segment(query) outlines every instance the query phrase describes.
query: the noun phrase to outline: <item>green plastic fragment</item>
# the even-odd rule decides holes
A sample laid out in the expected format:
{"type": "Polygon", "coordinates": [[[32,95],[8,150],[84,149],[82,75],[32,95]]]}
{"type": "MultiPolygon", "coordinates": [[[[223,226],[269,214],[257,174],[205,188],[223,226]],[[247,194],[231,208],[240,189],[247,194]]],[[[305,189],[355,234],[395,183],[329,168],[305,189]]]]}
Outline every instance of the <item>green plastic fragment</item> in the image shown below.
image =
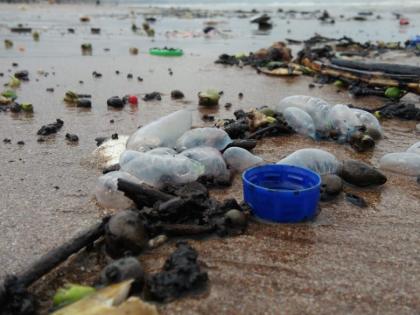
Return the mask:
{"type": "Polygon", "coordinates": [[[272,109],[267,107],[268,108],[264,108],[260,110],[258,110],[266,116],[270,117],[274,117],[275,113],[273,109],[272,111],[272,109]]]}
{"type": "Polygon", "coordinates": [[[182,49],[168,48],[152,48],[148,51],[151,55],[160,56],[165,56],[172,57],[181,56],[183,55],[183,51],[182,49]]]}
{"type": "Polygon", "coordinates": [[[35,30],[32,34],[32,36],[34,40],[35,41],[39,41],[40,37],[40,33],[36,31],[35,30]]]}
{"type": "Polygon", "coordinates": [[[3,92],[2,91],[1,95],[7,98],[9,98],[13,100],[15,100],[17,97],[17,95],[15,91],[11,90],[7,90],[3,92]]]}
{"type": "Polygon", "coordinates": [[[20,86],[21,82],[19,79],[14,76],[10,76],[10,80],[8,84],[8,87],[12,88],[16,88],[20,86]]]}
{"type": "Polygon", "coordinates": [[[13,46],[13,42],[11,40],[7,39],[5,39],[4,42],[5,48],[12,48],[13,46]]]}
{"type": "Polygon", "coordinates": [[[64,101],[68,103],[73,103],[77,102],[78,98],[78,96],[75,92],[71,91],[67,91],[65,94],[64,101]]]}
{"type": "Polygon", "coordinates": [[[32,113],[33,111],[33,105],[29,103],[22,103],[21,102],[20,107],[23,111],[32,113]]]}
{"type": "Polygon", "coordinates": [[[385,92],[385,96],[392,99],[397,99],[401,97],[402,93],[401,89],[397,87],[388,87],[385,92]]]}
{"type": "Polygon", "coordinates": [[[92,50],[92,44],[90,43],[83,43],[82,45],[81,43],[81,48],[84,50],[92,50]]]}
{"type": "Polygon", "coordinates": [[[53,302],[54,306],[61,306],[70,304],[75,302],[95,292],[95,288],[89,286],[85,286],[77,284],[67,284],[62,288],[58,289],[56,293],[53,298],[53,302]]]}
{"type": "Polygon", "coordinates": [[[198,96],[199,98],[199,105],[207,106],[211,106],[218,105],[219,99],[220,99],[220,95],[218,91],[213,89],[210,89],[204,92],[199,92],[198,96]]]}
{"type": "Polygon", "coordinates": [[[334,83],[335,86],[340,88],[343,87],[344,87],[344,82],[340,80],[336,80],[334,83]]]}

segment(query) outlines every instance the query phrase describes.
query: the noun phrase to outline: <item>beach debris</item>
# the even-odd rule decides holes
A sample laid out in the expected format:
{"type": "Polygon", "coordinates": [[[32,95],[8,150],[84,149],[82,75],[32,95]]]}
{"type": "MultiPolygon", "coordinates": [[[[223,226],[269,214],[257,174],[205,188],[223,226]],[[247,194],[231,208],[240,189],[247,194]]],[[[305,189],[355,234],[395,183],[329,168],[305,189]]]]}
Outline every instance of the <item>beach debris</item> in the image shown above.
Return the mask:
{"type": "Polygon", "coordinates": [[[199,105],[204,106],[214,106],[218,105],[219,99],[220,99],[220,95],[218,91],[213,89],[210,89],[203,92],[199,92],[198,94],[199,100],[199,105]]]}
{"type": "Polygon", "coordinates": [[[183,50],[181,49],[169,47],[158,48],[156,47],[154,48],[149,49],[149,54],[156,56],[173,57],[179,57],[183,55],[183,50]]]}
{"type": "Polygon", "coordinates": [[[403,26],[405,25],[409,25],[410,23],[409,19],[405,18],[400,18],[399,23],[399,24],[403,26]]]}
{"type": "Polygon", "coordinates": [[[133,279],[132,287],[132,291],[138,293],[142,291],[145,281],[145,273],[138,259],[134,257],[126,257],[114,261],[107,265],[101,272],[101,283],[107,285],[118,283],[128,280],[133,279]]]}
{"type": "Polygon", "coordinates": [[[22,81],[29,81],[29,72],[26,70],[23,70],[15,72],[14,77],[22,81]]]}
{"type": "Polygon", "coordinates": [[[113,284],[99,290],[95,293],[88,296],[76,302],[54,312],[52,315],[101,315],[105,314],[110,315],[119,315],[123,314],[128,315],[159,315],[156,306],[146,303],[135,297],[128,297],[132,284],[132,280],[128,280],[117,284],[113,284]]]}
{"type": "Polygon", "coordinates": [[[111,217],[105,228],[105,246],[107,254],[114,259],[130,255],[137,255],[146,247],[148,240],[147,234],[144,223],[138,211],[130,210],[122,210],[111,217]]]}
{"type": "Polygon", "coordinates": [[[396,87],[390,87],[386,89],[384,95],[389,98],[393,99],[397,99],[402,98],[400,97],[404,94],[403,92],[400,88],[396,87]]]}
{"type": "Polygon", "coordinates": [[[177,140],[176,145],[176,150],[181,151],[195,147],[206,146],[213,147],[220,151],[227,147],[232,141],[228,134],[223,130],[218,128],[205,127],[203,128],[195,128],[187,131],[177,140]]]}
{"type": "Polygon", "coordinates": [[[208,276],[206,272],[202,271],[198,262],[198,254],[186,241],[179,241],[176,245],[176,249],[165,262],[162,272],[153,275],[146,281],[146,296],[152,300],[161,301],[169,301],[180,297],[191,291],[202,289],[206,286],[208,280],[208,276]]]}
{"type": "Polygon", "coordinates": [[[138,104],[138,100],[137,96],[133,95],[129,95],[127,98],[127,102],[132,105],[136,105],[138,104]]]}
{"type": "Polygon", "coordinates": [[[366,201],[361,197],[355,194],[350,193],[346,193],[345,198],[346,200],[354,205],[355,205],[360,208],[366,208],[368,205],[366,201]]]}
{"type": "Polygon", "coordinates": [[[29,113],[33,113],[34,109],[33,111],[33,105],[29,103],[21,103],[19,104],[22,111],[29,113]]]}
{"type": "Polygon", "coordinates": [[[11,27],[10,30],[11,32],[16,33],[30,33],[32,32],[32,28],[28,27],[25,27],[21,24],[20,24],[16,27],[11,27]]]}
{"type": "Polygon", "coordinates": [[[139,51],[138,48],[134,47],[130,47],[129,49],[129,53],[132,55],[137,55],[139,51]]]}
{"type": "Polygon", "coordinates": [[[377,117],[384,118],[397,118],[407,120],[415,120],[420,121],[420,107],[417,107],[415,103],[401,102],[389,102],[378,108],[371,110],[377,117]]]}
{"type": "Polygon", "coordinates": [[[78,19],[82,22],[89,22],[90,21],[90,17],[88,16],[82,16],[78,19]]]}
{"type": "Polygon", "coordinates": [[[69,304],[73,303],[79,300],[96,292],[95,288],[88,286],[81,285],[77,284],[68,284],[63,287],[58,289],[53,298],[53,305],[56,307],[62,307],[69,304]]]}
{"type": "Polygon", "coordinates": [[[162,187],[166,184],[181,184],[195,181],[205,172],[205,168],[202,164],[183,155],[177,155],[173,156],[165,155],[150,154],[127,150],[120,156],[120,162],[121,170],[127,172],[136,177],[141,181],[147,184],[158,188],[162,187]]]}
{"type": "Polygon", "coordinates": [[[181,110],[162,117],[146,125],[139,129],[129,137],[127,144],[127,149],[129,150],[146,151],[158,147],[175,147],[176,141],[187,131],[191,129],[192,123],[192,116],[191,111],[185,110],[181,110]]]}
{"type": "Polygon", "coordinates": [[[151,28],[149,23],[148,22],[144,22],[142,25],[143,29],[149,38],[150,37],[154,37],[155,33],[155,30],[152,28],[151,28]]]}
{"type": "Polygon", "coordinates": [[[121,209],[125,209],[133,206],[132,200],[126,197],[122,192],[118,190],[118,179],[120,178],[137,183],[141,182],[137,178],[133,176],[128,173],[121,171],[112,171],[114,172],[109,172],[104,175],[99,177],[95,188],[94,192],[96,199],[100,205],[106,208],[121,209]]]}
{"type": "Polygon", "coordinates": [[[253,166],[265,163],[263,159],[257,156],[242,148],[236,147],[230,147],[223,152],[223,158],[225,159],[226,163],[230,169],[239,173],[253,166]]]}
{"type": "Polygon", "coordinates": [[[13,90],[6,90],[2,92],[1,95],[2,96],[13,101],[17,98],[17,95],[15,91],[13,90]]]}
{"type": "Polygon", "coordinates": [[[334,155],[326,151],[320,149],[308,148],[298,150],[279,161],[277,164],[284,164],[298,166],[302,167],[307,168],[322,175],[329,174],[336,174],[340,166],[340,162],[336,158],[334,155]]]}
{"type": "Polygon", "coordinates": [[[91,27],[91,34],[99,34],[101,33],[101,29],[96,27],[91,27]]]}
{"type": "Polygon", "coordinates": [[[4,41],[4,45],[6,49],[9,49],[13,47],[13,41],[9,39],[5,39],[4,41]]]}
{"type": "Polygon", "coordinates": [[[19,278],[15,276],[6,275],[3,282],[0,287],[1,314],[8,315],[13,315],[17,314],[26,315],[33,315],[38,313],[38,308],[39,304],[35,298],[25,287],[25,283],[21,282],[19,278]]]}
{"type": "Polygon", "coordinates": [[[91,105],[90,95],[86,94],[78,94],[72,91],[67,91],[65,94],[63,101],[70,105],[73,105],[77,107],[86,108],[91,108],[92,104],[91,105]]]}
{"type": "Polygon", "coordinates": [[[124,102],[123,101],[120,97],[116,96],[113,96],[109,98],[108,97],[107,104],[109,107],[118,108],[122,108],[124,106],[124,102]]]}
{"type": "Polygon", "coordinates": [[[37,135],[41,135],[44,136],[56,133],[60,130],[64,123],[64,121],[60,119],[56,119],[56,122],[45,125],[44,125],[37,131],[37,135]]]}
{"type": "Polygon", "coordinates": [[[81,45],[82,55],[92,55],[92,52],[93,48],[91,43],[82,43],[81,45]]]}
{"type": "Polygon", "coordinates": [[[147,93],[145,94],[143,98],[143,100],[147,102],[148,101],[155,101],[153,100],[160,101],[161,99],[161,93],[159,92],[153,91],[155,92],[147,93]]]}
{"type": "Polygon", "coordinates": [[[120,155],[125,151],[126,147],[127,141],[129,137],[125,135],[120,135],[117,137],[99,137],[95,138],[96,143],[98,147],[94,151],[92,154],[93,159],[97,162],[98,167],[109,167],[118,164],[119,162],[120,155]]]}
{"type": "Polygon", "coordinates": [[[171,98],[174,99],[183,99],[184,97],[184,93],[182,91],[178,90],[174,90],[172,91],[171,92],[171,98]]]}
{"type": "Polygon", "coordinates": [[[348,183],[361,187],[376,185],[382,185],[386,183],[387,179],[385,175],[380,172],[375,168],[367,164],[360,161],[352,160],[344,160],[338,172],[338,174],[342,179],[348,183]]]}
{"type": "Polygon", "coordinates": [[[38,31],[34,31],[33,33],[32,31],[32,36],[34,41],[39,41],[40,37],[40,33],[38,31]]]}
{"type": "Polygon", "coordinates": [[[14,76],[10,76],[10,79],[8,83],[7,84],[8,87],[11,88],[18,88],[21,84],[21,80],[20,80],[14,76]]]}

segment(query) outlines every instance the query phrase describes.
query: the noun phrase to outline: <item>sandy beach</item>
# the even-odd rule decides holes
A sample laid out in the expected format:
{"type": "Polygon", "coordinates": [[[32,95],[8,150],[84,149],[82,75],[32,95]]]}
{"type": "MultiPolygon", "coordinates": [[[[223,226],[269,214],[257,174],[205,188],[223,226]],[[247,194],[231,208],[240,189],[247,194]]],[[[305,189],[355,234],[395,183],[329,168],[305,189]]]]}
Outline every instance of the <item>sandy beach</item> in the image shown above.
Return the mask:
{"type": "MultiPolygon", "coordinates": [[[[248,67],[227,67],[213,63],[221,53],[250,52],[287,38],[303,40],[317,33],[329,37],[349,36],[358,41],[378,40],[403,42],[419,32],[420,7],[400,9],[411,22],[407,27],[400,26],[388,7],[378,7],[367,21],[360,22],[349,19],[365,8],[332,8],[329,13],[337,18],[334,26],[300,15],[290,18],[272,8],[263,8],[273,16],[274,28],[262,33],[241,14],[235,11],[189,10],[106,4],[101,6],[73,4],[54,5],[40,4],[0,4],[0,40],[11,39],[15,45],[10,49],[0,46],[0,84],[7,84],[9,74],[19,70],[28,70],[31,78],[17,90],[19,101],[33,103],[34,114],[0,112],[0,136],[11,139],[11,144],[0,143],[0,178],[2,193],[0,197],[0,277],[19,272],[45,253],[94,223],[109,212],[96,205],[92,192],[100,171],[92,160],[96,137],[133,133],[137,128],[162,116],[183,108],[193,110],[193,126],[214,125],[201,119],[205,113],[220,118],[232,118],[234,110],[276,105],[285,96],[300,94],[322,97],[332,104],[340,103],[369,108],[382,105],[383,99],[375,97],[355,98],[331,85],[308,87],[312,79],[306,76],[282,78],[265,76],[248,67]],[[117,111],[107,108],[106,101],[110,96],[132,94],[141,97],[153,91],[162,92],[162,101],[143,102],[117,111]],[[209,110],[197,107],[197,93],[209,88],[224,91],[220,106],[209,110]],[[92,109],[81,109],[66,105],[62,100],[67,90],[92,95],[92,109]],[[64,121],[63,129],[43,143],[37,142],[36,132],[42,125],[53,122],[58,118],[64,121]],[[154,39],[131,32],[131,23],[141,24],[144,16],[156,16],[154,39]],[[148,49],[157,46],[180,47],[186,52],[181,58],[162,58],[148,55],[148,49]],[[40,41],[34,42],[30,34],[11,33],[8,29],[20,23],[40,31],[40,41]],[[212,20],[221,33],[207,38],[200,31],[212,20]],[[92,56],[82,56],[80,46],[84,42],[93,43],[92,56]],[[67,133],[76,133],[80,139],[77,145],[68,144],[63,136],[67,133]],[[175,89],[183,91],[186,97],[181,101],[172,100],[169,93],[175,89]],[[101,27],[100,35],[91,34],[90,27],[101,27]],[[90,17],[90,23],[78,22],[82,14],[90,17]],[[130,55],[129,47],[138,47],[139,55],[130,55]],[[94,70],[102,74],[100,78],[92,77],[94,70]],[[222,105],[228,102],[234,104],[228,110],[222,105]],[[67,28],[75,28],[75,34],[68,33],[67,28]],[[130,72],[134,79],[126,78],[130,72]]],[[[321,213],[314,222],[292,225],[267,225],[253,221],[245,234],[237,237],[191,241],[209,275],[210,287],[206,293],[158,306],[162,314],[413,314],[420,312],[420,248],[420,190],[415,178],[385,172],[389,180],[384,187],[368,189],[346,187],[345,192],[354,192],[366,199],[370,207],[361,210],[345,201],[343,195],[333,202],[321,203],[321,213]]],[[[346,146],[326,141],[316,141],[297,135],[262,139],[253,152],[268,161],[274,162],[300,148],[310,147],[326,149],[341,159],[351,158],[361,160],[376,166],[384,154],[403,150],[420,139],[415,130],[416,121],[391,120],[383,121],[384,137],[372,152],[358,153],[346,146]]],[[[68,281],[93,281],[94,275],[104,263],[94,253],[83,252],[34,285],[33,291],[42,294],[44,306],[57,287],[68,281]]],[[[147,271],[158,271],[174,246],[174,242],[170,242],[139,257],[147,271]]],[[[234,197],[242,201],[242,184],[238,175],[229,189],[216,189],[212,192],[217,198],[234,197]]],[[[420,65],[419,58],[397,53],[380,56],[381,61],[420,65]]],[[[301,45],[290,45],[295,54],[301,45]]]]}

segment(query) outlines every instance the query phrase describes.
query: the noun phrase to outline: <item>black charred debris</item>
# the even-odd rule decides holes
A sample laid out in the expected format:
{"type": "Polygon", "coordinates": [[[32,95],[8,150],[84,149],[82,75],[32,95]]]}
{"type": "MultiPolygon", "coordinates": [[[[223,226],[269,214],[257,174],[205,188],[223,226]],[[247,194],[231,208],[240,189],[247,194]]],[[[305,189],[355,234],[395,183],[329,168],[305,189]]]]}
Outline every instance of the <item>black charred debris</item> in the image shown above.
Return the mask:
{"type": "Polygon", "coordinates": [[[48,124],[43,126],[38,130],[37,135],[45,136],[48,135],[56,133],[60,130],[64,123],[63,120],[59,119],[57,119],[56,122],[48,124]]]}
{"type": "MultiPolygon", "coordinates": [[[[330,38],[317,35],[304,41],[299,41],[290,39],[286,40],[292,44],[302,43],[303,47],[292,61],[291,51],[284,42],[276,42],[272,46],[244,55],[234,55],[222,54],[214,63],[235,66],[250,66],[255,67],[258,73],[262,72],[270,75],[285,76],[300,74],[313,76],[316,83],[324,84],[339,83],[340,87],[347,87],[354,96],[363,96],[372,95],[391,98],[385,93],[387,88],[392,87],[398,88],[402,91],[398,97],[392,97],[397,99],[403,96],[406,91],[420,94],[420,67],[395,64],[375,63],[368,61],[359,61],[361,57],[376,57],[389,51],[400,51],[406,53],[416,53],[409,43],[403,44],[399,42],[372,42],[360,43],[346,36],[339,38],[330,38]],[[283,67],[285,71],[272,71],[283,67]],[[359,60],[348,59],[356,56],[359,60]]],[[[325,14],[325,19],[330,18],[325,14]]]]}

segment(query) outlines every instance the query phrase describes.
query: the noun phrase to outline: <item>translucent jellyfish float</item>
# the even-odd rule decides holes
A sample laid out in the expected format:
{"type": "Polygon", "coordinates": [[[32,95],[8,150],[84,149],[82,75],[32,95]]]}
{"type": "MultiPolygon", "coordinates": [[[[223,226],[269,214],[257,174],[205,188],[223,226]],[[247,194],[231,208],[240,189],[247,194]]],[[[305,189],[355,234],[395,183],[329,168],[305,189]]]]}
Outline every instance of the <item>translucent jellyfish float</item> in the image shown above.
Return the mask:
{"type": "Polygon", "coordinates": [[[264,160],[261,157],[254,155],[248,151],[242,148],[236,147],[231,147],[224,151],[223,156],[226,162],[230,169],[235,170],[233,171],[241,172],[249,168],[260,164],[264,164],[264,160]]]}
{"type": "Polygon", "coordinates": [[[303,135],[310,137],[314,139],[315,137],[315,126],[312,117],[308,113],[301,109],[296,107],[287,107],[283,112],[284,117],[289,126],[296,132],[303,135]]]}
{"type": "Polygon", "coordinates": [[[182,184],[195,181],[205,172],[205,167],[200,163],[182,155],[164,155],[143,153],[139,152],[127,151],[121,155],[120,162],[121,170],[126,172],[136,177],[143,182],[152,186],[159,188],[167,184],[182,184]]]}
{"type": "Polygon", "coordinates": [[[176,145],[176,150],[181,151],[188,149],[201,146],[207,146],[215,148],[220,151],[227,147],[226,146],[232,142],[232,140],[229,136],[224,130],[217,128],[206,127],[204,128],[198,128],[192,129],[186,132],[177,140],[176,145]]]}
{"type": "Polygon", "coordinates": [[[378,139],[383,137],[383,133],[382,128],[377,118],[372,114],[366,111],[359,109],[352,108],[351,111],[354,112],[356,116],[360,121],[367,129],[368,133],[375,139],[378,139]]]}
{"type": "Polygon", "coordinates": [[[100,205],[106,208],[125,209],[133,206],[133,201],[125,196],[123,192],[118,190],[118,179],[122,178],[123,179],[136,183],[140,182],[137,178],[125,172],[121,171],[113,171],[115,172],[110,172],[98,178],[94,193],[97,200],[100,205]]]}
{"type": "Polygon", "coordinates": [[[420,141],[416,143],[409,147],[406,152],[413,153],[420,155],[420,141]]]}
{"type": "Polygon", "coordinates": [[[320,175],[336,173],[339,168],[341,164],[334,155],[326,151],[319,149],[309,148],[298,150],[278,162],[277,164],[284,164],[298,166],[310,169],[320,174],[320,175]]]}
{"type": "Polygon", "coordinates": [[[331,128],[326,118],[332,106],[324,100],[320,98],[308,96],[300,95],[296,95],[294,96],[290,96],[282,99],[275,109],[279,112],[284,113],[285,108],[294,107],[298,108],[309,114],[313,120],[316,130],[322,132],[326,132],[331,128]]]}
{"type": "Polygon", "coordinates": [[[355,112],[350,109],[347,105],[337,104],[330,109],[327,120],[330,125],[331,129],[337,131],[340,137],[345,139],[353,132],[358,128],[362,126],[362,122],[358,118],[355,112]]]}
{"type": "Polygon", "coordinates": [[[382,169],[410,176],[416,176],[420,175],[420,155],[415,153],[409,152],[400,152],[396,153],[390,153],[383,156],[379,162],[381,170],[382,169]]]}
{"type": "Polygon", "coordinates": [[[153,148],[160,147],[174,147],[177,139],[192,127],[192,115],[190,111],[186,110],[180,110],[156,120],[142,127],[130,136],[127,142],[127,149],[145,152],[153,148]]]}
{"type": "Polygon", "coordinates": [[[197,147],[195,148],[187,149],[180,154],[183,155],[202,164],[204,166],[205,170],[203,175],[214,178],[218,178],[227,179],[230,177],[230,173],[220,151],[212,147],[197,147]]]}

